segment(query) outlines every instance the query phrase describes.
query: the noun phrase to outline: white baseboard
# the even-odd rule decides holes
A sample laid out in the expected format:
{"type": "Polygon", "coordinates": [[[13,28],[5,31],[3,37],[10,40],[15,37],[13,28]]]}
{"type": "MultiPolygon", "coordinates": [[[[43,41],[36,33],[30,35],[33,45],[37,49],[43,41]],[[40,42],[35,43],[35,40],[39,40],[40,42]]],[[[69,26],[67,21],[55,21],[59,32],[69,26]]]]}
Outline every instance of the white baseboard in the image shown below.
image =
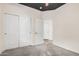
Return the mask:
{"type": "Polygon", "coordinates": [[[63,46],[57,43],[53,42],[53,44],[60,47],[68,50],[79,54],[79,51],[74,50],[63,46]]]}

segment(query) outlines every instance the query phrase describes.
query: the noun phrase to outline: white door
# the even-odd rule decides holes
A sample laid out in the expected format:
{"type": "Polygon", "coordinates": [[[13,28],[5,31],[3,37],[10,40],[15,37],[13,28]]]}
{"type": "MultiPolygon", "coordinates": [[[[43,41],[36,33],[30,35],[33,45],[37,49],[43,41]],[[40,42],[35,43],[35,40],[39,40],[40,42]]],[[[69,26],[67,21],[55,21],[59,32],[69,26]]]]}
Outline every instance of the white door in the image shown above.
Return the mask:
{"type": "Polygon", "coordinates": [[[30,45],[31,43],[31,21],[30,17],[25,15],[26,16],[22,16],[20,20],[20,47],[30,45]]]}
{"type": "Polygon", "coordinates": [[[50,20],[46,19],[48,20],[44,20],[44,39],[54,40],[53,39],[53,21],[49,19],[50,20]]]}
{"type": "Polygon", "coordinates": [[[34,23],[34,32],[33,37],[34,35],[33,41],[34,39],[34,44],[39,44],[43,43],[43,23],[42,19],[33,19],[35,20],[34,23]]]}
{"type": "Polygon", "coordinates": [[[10,49],[18,47],[19,43],[18,44],[19,40],[19,17],[17,15],[9,14],[4,14],[4,34],[5,38],[4,36],[5,42],[5,49],[10,49]]]}

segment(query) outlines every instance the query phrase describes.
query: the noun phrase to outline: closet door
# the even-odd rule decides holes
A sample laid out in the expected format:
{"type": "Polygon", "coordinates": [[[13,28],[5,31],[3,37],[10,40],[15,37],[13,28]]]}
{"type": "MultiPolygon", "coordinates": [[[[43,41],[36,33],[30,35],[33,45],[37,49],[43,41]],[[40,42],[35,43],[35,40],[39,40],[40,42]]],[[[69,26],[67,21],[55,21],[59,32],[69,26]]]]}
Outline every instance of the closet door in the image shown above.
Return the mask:
{"type": "Polygon", "coordinates": [[[35,19],[35,44],[41,44],[43,41],[43,23],[42,19],[35,19]]]}
{"type": "Polygon", "coordinates": [[[19,40],[19,17],[17,15],[11,14],[4,14],[4,33],[5,45],[5,49],[10,49],[18,47],[18,46],[19,42],[18,44],[19,40]]]}
{"type": "Polygon", "coordinates": [[[53,39],[53,23],[52,19],[45,19],[44,22],[44,39],[54,40],[53,39]]]}
{"type": "Polygon", "coordinates": [[[20,23],[20,47],[30,45],[31,43],[31,21],[30,17],[25,15],[26,16],[21,16],[20,23]]]}

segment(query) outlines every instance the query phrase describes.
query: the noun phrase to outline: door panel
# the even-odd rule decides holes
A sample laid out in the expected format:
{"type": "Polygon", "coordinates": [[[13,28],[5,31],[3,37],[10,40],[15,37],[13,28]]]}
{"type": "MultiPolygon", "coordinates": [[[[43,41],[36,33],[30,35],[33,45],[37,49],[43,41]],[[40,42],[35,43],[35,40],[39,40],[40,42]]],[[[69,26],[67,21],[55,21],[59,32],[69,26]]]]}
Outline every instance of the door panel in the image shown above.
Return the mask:
{"type": "Polygon", "coordinates": [[[29,16],[22,16],[20,22],[20,46],[25,46],[30,45],[31,39],[31,20],[29,16]]]}
{"type": "Polygon", "coordinates": [[[42,43],[43,41],[43,23],[42,19],[35,19],[35,43],[38,44],[42,43]]]}
{"type": "Polygon", "coordinates": [[[35,32],[40,33],[38,34],[43,34],[43,23],[42,19],[36,19],[35,22],[35,32]]]}
{"type": "Polygon", "coordinates": [[[53,21],[49,19],[50,20],[44,20],[44,39],[54,40],[53,39],[53,21]]]}
{"type": "Polygon", "coordinates": [[[19,35],[19,22],[18,21],[19,17],[17,15],[9,14],[4,14],[4,33],[5,39],[4,37],[5,41],[5,49],[10,49],[18,47],[19,35]]]}

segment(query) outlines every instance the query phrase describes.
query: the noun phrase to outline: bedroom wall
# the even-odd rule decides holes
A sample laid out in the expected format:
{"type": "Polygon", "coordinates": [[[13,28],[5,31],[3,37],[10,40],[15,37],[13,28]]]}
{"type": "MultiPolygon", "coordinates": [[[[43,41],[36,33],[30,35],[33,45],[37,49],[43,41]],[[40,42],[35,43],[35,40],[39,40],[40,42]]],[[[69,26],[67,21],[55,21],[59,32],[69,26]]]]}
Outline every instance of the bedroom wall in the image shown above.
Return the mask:
{"type": "Polygon", "coordinates": [[[78,48],[79,42],[79,4],[78,3],[74,4],[76,3],[67,3],[57,9],[55,10],[47,11],[43,12],[43,16],[44,14],[43,18],[45,27],[44,28],[44,32],[45,30],[44,34],[44,38],[47,38],[52,37],[53,39],[53,44],[54,44],[60,47],[73,51],[79,53],[79,46],[78,48]],[[47,22],[49,21],[51,20],[53,25],[51,25],[47,22]],[[53,31],[50,31],[48,30],[51,26],[52,30],[53,31]],[[49,36],[51,35],[48,35],[48,33],[52,33],[54,35],[49,36]],[[47,32],[46,30],[47,29],[47,32]]]}
{"type": "Polygon", "coordinates": [[[79,46],[78,48],[79,42],[79,4],[75,3],[77,4],[73,3],[73,5],[71,2],[70,4],[66,4],[59,8],[54,11],[57,12],[56,18],[54,20],[55,24],[54,22],[54,28],[55,32],[54,30],[54,37],[55,35],[53,43],[56,45],[69,50],[79,53],[79,46]]]}
{"type": "MultiPolygon", "coordinates": [[[[0,34],[3,34],[2,36],[0,35],[0,51],[1,53],[4,49],[5,51],[5,45],[4,47],[5,44],[3,40],[4,40],[4,36],[4,32],[2,28],[3,27],[2,24],[3,26],[3,22],[2,19],[3,21],[2,17],[3,13],[5,13],[14,14],[19,16],[19,18],[20,22],[19,20],[20,24],[21,25],[24,25],[24,21],[25,19],[30,19],[28,20],[32,19],[32,20],[37,19],[41,19],[42,18],[41,15],[41,11],[39,11],[35,9],[22,5],[14,3],[2,3],[4,4],[0,4],[0,12],[1,10],[0,19],[0,34]]],[[[23,26],[20,26],[20,36],[19,34],[20,38],[20,41],[19,39],[20,43],[20,48],[22,46],[26,46],[30,44],[32,45],[33,43],[31,39],[29,38],[28,40],[28,36],[27,38],[24,32],[25,32],[25,31],[28,32],[29,30],[29,33],[31,29],[29,29],[24,31],[24,30],[23,27],[23,26]]],[[[40,44],[43,43],[43,40],[38,41],[40,40],[37,41],[39,45],[40,44]]],[[[26,26],[26,25],[25,24],[25,26],[26,26]]],[[[43,32],[42,31],[42,33],[43,33],[43,32]]],[[[26,20],[26,21],[27,21],[27,20],[26,20]]]]}
{"type": "Polygon", "coordinates": [[[4,49],[4,45],[3,34],[3,30],[2,27],[3,29],[2,25],[3,27],[2,22],[3,24],[2,15],[2,9],[1,11],[2,7],[0,5],[0,54],[4,49]]]}

